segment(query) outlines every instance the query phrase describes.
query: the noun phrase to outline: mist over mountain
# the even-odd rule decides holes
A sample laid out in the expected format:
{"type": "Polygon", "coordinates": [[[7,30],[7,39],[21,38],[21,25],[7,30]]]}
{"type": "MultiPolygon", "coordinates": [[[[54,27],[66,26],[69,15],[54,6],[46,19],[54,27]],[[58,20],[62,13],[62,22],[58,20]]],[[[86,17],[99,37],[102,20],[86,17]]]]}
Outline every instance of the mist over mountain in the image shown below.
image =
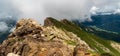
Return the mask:
{"type": "Polygon", "coordinates": [[[16,24],[16,20],[17,21],[15,17],[9,18],[11,17],[6,17],[8,18],[0,18],[0,44],[3,40],[7,39],[7,36],[11,33],[13,28],[14,28],[16,24]]]}
{"type": "Polygon", "coordinates": [[[116,11],[115,10],[119,12],[120,6],[120,1],[118,0],[103,0],[105,1],[101,0],[73,0],[75,1],[71,0],[58,0],[60,1],[53,0],[47,1],[49,0],[36,0],[38,1],[30,0],[22,0],[24,1],[18,0],[0,0],[0,9],[1,7],[0,13],[0,17],[12,16],[18,18],[16,19],[27,18],[32,18],[38,21],[40,21],[38,22],[42,24],[45,22],[43,22],[46,17],[53,17],[59,19],[59,20],[64,18],[69,19],[78,19],[82,22],[87,21],[92,21],[90,17],[91,17],[91,13],[95,13],[97,11],[103,12],[110,11],[114,11],[112,10],[116,11]]]}

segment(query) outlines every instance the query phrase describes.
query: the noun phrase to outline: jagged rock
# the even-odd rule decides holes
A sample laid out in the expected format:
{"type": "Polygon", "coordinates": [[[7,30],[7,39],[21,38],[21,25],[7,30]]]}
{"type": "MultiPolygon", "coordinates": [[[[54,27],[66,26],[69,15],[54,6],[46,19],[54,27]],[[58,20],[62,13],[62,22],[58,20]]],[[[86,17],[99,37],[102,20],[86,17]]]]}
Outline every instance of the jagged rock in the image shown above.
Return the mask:
{"type": "Polygon", "coordinates": [[[86,51],[88,51],[86,46],[84,45],[77,45],[74,50],[74,52],[75,56],[93,56],[88,52],[86,51]]]}
{"type": "Polygon", "coordinates": [[[44,26],[52,26],[53,24],[51,21],[51,19],[54,19],[51,17],[47,17],[44,21],[44,26]]]}
{"type": "Polygon", "coordinates": [[[23,19],[21,20],[17,23],[15,31],[14,31],[12,35],[11,33],[11,37],[15,36],[13,35],[19,36],[23,36],[29,34],[37,34],[38,32],[39,36],[41,31],[42,31],[41,26],[37,23],[35,23],[37,22],[31,19],[29,19],[25,20],[27,19],[23,19]]]}
{"type": "Polygon", "coordinates": [[[83,41],[81,39],[71,32],[69,32],[65,30],[59,29],[53,25],[51,21],[50,22],[48,17],[45,21],[45,25],[48,27],[44,27],[40,25],[35,21],[31,19],[23,19],[19,21],[18,22],[16,26],[16,28],[13,32],[13,33],[10,34],[8,39],[3,42],[0,46],[0,56],[5,56],[9,55],[8,56],[12,55],[29,56],[82,56],[83,53],[84,56],[88,55],[89,56],[90,53],[86,51],[90,50],[89,46],[83,41]]]}

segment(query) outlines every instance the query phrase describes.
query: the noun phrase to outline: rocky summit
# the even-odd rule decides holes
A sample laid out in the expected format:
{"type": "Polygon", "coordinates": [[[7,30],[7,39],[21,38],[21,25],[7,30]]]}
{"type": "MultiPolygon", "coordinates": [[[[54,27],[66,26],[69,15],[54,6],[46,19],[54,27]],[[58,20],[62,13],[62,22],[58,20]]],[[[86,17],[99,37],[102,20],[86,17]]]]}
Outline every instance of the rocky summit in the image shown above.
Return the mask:
{"type": "Polygon", "coordinates": [[[90,52],[93,51],[86,42],[80,39],[80,37],[79,37],[75,34],[64,29],[61,29],[53,25],[51,21],[49,21],[49,18],[47,18],[44,23],[45,23],[44,26],[41,25],[34,20],[32,19],[21,19],[21,20],[17,22],[15,30],[14,30],[2,44],[0,44],[0,56],[92,56],[95,55],[90,52]]]}

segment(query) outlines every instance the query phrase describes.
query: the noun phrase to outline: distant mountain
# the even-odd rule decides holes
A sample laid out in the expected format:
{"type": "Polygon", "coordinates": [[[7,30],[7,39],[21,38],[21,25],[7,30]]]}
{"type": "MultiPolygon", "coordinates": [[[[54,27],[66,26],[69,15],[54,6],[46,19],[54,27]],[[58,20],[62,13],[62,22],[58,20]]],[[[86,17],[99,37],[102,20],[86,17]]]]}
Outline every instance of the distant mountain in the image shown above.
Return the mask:
{"type": "Polygon", "coordinates": [[[115,32],[111,31],[109,31],[99,28],[98,27],[89,25],[87,26],[84,25],[78,21],[72,21],[79,26],[84,30],[90,33],[92,33],[96,35],[101,37],[102,38],[107,40],[111,40],[117,42],[119,42],[120,44],[120,33],[115,32]]]}
{"type": "Polygon", "coordinates": [[[86,25],[87,26],[95,26],[102,29],[106,30],[120,33],[120,14],[114,14],[102,15],[98,14],[100,15],[92,15],[91,17],[93,21],[91,22],[83,22],[82,24],[86,25]]]}

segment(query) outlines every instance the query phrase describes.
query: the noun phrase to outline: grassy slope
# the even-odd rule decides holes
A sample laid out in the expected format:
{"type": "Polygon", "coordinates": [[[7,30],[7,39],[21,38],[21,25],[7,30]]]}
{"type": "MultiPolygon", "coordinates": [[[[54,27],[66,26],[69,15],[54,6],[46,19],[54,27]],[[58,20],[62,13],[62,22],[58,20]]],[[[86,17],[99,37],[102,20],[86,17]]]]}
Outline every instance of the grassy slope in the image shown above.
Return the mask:
{"type": "Polygon", "coordinates": [[[105,39],[114,41],[120,43],[120,34],[115,32],[107,31],[102,29],[96,28],[98,27],[94,28],[92,26],[92,30],[94,31],[87,31],[93,33],[104,38],[105,39]]]}
{"type": "Polygon", "coordinates": [[[114,48],[111,47],[111,45],[110,45],[110,41],[107,41],[107,40],[102,39],[99,37],[93,34],[89,33],[80,29],[81,28],[74,24],[68,21],[65,21],[65,22],[60,22],[52,18],[49,18],[50,21],[52,21],[56,27],[61,28],[61,29],[64,29],[66,30],[74,33],[77,34],[78,37],[80,37],[82,40],[84,40],[87,44],[89,44],[90,47],[94,49],[97,49],[96,51],[99,53],[105,53],[105,51],[102,48],[100,48],[100,46],[97,46],[97,43],[98,43],[109,49],[111,51],[111,54],[115,55],[115,56],[119,56],[120,55],[120,53],[116,50],[114,48]],[[96,42],[97,42],[97,43],[96,42]]]}

